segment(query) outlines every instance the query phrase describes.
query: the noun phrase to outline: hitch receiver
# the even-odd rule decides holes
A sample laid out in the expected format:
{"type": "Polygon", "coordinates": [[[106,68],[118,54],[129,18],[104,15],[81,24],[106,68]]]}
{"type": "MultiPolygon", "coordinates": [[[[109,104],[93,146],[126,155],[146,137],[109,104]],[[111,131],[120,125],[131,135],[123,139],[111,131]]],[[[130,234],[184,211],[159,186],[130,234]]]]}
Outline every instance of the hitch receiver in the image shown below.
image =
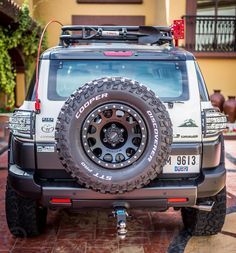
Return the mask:
{"type": "Polygon", "coordinates": [[[116,207],[113,212],[114,217],[118,218],[117,219],[117,235],[118,235],[120,239],[125,239],[127,232],[126,225],[127,227],[126,222],[126,218],[128,215],[128,214],[125,207],[116,207]]]}

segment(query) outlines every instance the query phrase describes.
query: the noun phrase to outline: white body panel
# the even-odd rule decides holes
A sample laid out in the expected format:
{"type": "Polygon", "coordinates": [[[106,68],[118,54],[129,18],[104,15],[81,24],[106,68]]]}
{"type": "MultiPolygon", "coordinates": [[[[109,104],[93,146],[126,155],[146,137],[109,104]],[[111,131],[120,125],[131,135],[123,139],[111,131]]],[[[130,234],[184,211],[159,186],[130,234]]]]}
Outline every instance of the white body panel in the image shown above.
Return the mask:
{"type": "MultiPolygon", "coordinates": [[[[186,61],[189,85],[189,100],[182,103],[174,103],[173,108],[169,109],[167,103],[164,104],[166,106],[173,124],[173,142],[178,143],[189,142],[201,142],[202,140],[201,111],[200,98],[194,61],[186,61]],[[190,121],[192,125],[188,125],[190,121]]],[[[65,101],[50,101],[47,97],[48,89],[47,85],[49,72],[49,60],[43,60],[40,68],[39,91],[39,98],[41,101],[41,113],[36,115],[36,134],[35,138],[36,142],[50,143],[55,142],[55,126],[58,115],[65,101]]],[[[197,157],[198,162],[193,166],[189,168],[192,170],[186,171],[180,168],[176,170],[176,157],[172,156],[172,164],[167,164],[164,168],[164,173],[197,173],[200,169],[200,156],[197,157]]],[[[25,101],[21,109],[34,109],[34,102],[29,102],[25,101]]]]}
{"type": "Polygon", "coordinates": [[[199,92],[195,66],[193,61],[186,61],[188,77],[189,87],[189,100],[182,103],[175,103],[173,109],[167,109],[170,115],[173,127],[173,142],[202,142],[202,132],[201,117],[200,96],[199,92]],[[189,119],[195,125],[194,127],[188,126],[189,119]],[[180,126],[186,123],[186,127],[180,126]]]}

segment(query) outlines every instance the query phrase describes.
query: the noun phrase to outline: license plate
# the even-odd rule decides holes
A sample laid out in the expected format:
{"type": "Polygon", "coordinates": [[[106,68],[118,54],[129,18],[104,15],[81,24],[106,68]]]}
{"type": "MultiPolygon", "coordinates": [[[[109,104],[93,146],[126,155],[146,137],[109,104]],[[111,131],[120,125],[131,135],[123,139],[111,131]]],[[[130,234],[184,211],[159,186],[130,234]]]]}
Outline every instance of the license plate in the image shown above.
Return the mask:
{"type": "Polygon", "coordinates": [[[172,155],[171,157],[170,155],[166,163],[166,164],[163,169],[163,173],[199,173],[200,171],[200,155],[172,155]]]}

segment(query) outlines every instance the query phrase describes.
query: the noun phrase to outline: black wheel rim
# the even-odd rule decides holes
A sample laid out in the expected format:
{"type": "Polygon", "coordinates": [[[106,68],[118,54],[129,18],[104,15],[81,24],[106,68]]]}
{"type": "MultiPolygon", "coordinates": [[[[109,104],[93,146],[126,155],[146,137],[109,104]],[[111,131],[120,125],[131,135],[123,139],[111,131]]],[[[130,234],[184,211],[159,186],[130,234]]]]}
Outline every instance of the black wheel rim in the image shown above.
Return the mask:
{"type": "Polygon", "coordinates": [[[82,144],[85,151],[89,158],[95,163],[105,168],[115,169],[123,168],[136,162],[140,157],[145,149],[147,142],[147,129],[144,121],[138,112],[129,106],[116,103],[110,103],[101,106],[92,111],[85,120],[82,130],[82,144]]]}

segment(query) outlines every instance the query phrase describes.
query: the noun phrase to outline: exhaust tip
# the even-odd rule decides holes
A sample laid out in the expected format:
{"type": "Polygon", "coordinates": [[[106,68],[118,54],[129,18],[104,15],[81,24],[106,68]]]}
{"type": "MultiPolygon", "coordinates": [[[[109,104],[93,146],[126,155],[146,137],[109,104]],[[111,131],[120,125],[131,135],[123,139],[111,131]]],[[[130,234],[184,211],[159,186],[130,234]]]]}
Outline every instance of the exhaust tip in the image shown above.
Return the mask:
{"type": "Polygon", "coordinates": [[[208,202],[201,203],[200,205],[195,205],[192,207],[201,211],[211,212],[213,207],[215,203],[215,202],[208,201],[208,202]]]}

